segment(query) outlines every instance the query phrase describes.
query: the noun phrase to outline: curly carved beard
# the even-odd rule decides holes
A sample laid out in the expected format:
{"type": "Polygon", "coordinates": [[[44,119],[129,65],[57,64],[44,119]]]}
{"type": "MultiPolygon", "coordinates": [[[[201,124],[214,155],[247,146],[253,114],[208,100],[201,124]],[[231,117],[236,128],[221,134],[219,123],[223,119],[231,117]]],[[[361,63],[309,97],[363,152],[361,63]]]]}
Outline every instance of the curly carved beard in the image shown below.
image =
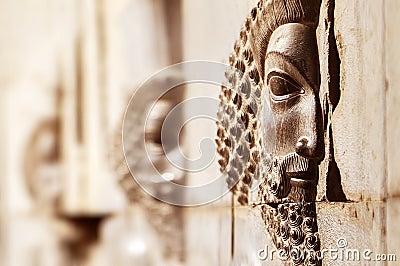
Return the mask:
{"type": "Polygon", "coordinates": [[[262,155],[262,161],[260,169],[263,180],[259,187],[259,197],[260,201],[265,203],[278,202],[311,202],[315,200],[316,194],[316,185],[318,180],[317,165],[314,161],[301,156],[296,153],[291,153],[284,156],[274,156],[271,154],[262,155]]]}

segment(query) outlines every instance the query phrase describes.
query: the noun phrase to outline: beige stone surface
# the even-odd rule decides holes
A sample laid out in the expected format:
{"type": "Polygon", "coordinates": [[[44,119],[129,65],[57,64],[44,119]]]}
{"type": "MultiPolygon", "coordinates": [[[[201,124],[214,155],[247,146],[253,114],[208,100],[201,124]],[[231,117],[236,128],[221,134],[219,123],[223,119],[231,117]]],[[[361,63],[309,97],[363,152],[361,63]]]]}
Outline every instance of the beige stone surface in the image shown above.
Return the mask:
{"type": "Polygon", "coordinates": [[[317,215],[318,227],[321,240],[321,249],[328,249],[324,255],[324,265],[384,265],[374,261],[369,261],[363,258],[363,252],[368,249],[372,251],[371,260],[375,254],[381,254],[386,253],[386,207],[384,203],[378,202],[342,203],[316,203],[317,209],[317,215]],[[348,252],[352,253],[355,248],[360,253],[360,260],[352,260],[353,257],[347,256],[348,252]],[[334,249],[338,252],[330,253],[334,249]]]}
{"type": "Polygon", "coordinates": [[[341,62],[340,75],[340,84],[341,94],[339,103],[332,117],[333,133],[336,160],[341,172],[343,188],[348,199],[356,201],[369,200],[378,200],[383,198],[386,184],[385,163],[385,101],[384,24],[384,7],[382,1],[336,1],[335,20],[335,33],[341,62]]]}
{"type": "Polygon", "coordinates": [[[228,265],[231,257],[231,218],[230,208],[224,207],[214,207],[204,206],[202,207],[195,207],[185,208],[185,256],[186,258],[185,265],[192,265],[196,266],[207,265],[228,265]]]}
{"type": "Polygon", "coordinates": [[[387,0],[385,8],[385,54],[384,54],[386,62],[385,69],[386,87],[385,85],[386,99],[386,111],[385,115],[386,127],[386,146],[387,152],[386,156],[387,160],[388,192],[389,197],[400,197],[400,154],[399,150],[400,140],[400,134],[399,130],[400,126],[400,118],[399,114],[400,102],[400,69],[399,65],[400,59],[400,54],[399,45],[400,41],[399,30],[400,18],[397,12],[400,8],[400,2],[395,0],[387,0]]]}
{"type": "Polygon", "coordinates": [[[400,199],[396,198],[397,199],[388,199],[387,204],[387,212],[386,229],[385,231],[387,235],[387,254],[396,254],[397,261],[400,261],[400,226],[399,228],[400,220],[400,199]]]}
{"type": "Polygon", "coordinates": [[[261,217],[260,209],[256,207],[247,208],[242,206],[243,207],[237,207],[235,211],[235,234],[234,249],[235,251],[232,263],[234,265],[282,265],[281,261],[277,258],[276,253],[270,253],[276,250],[272,240],[268,234],[264,223],[261,217]],[[263,248],[263,252],[259,251],[263,248]]]}

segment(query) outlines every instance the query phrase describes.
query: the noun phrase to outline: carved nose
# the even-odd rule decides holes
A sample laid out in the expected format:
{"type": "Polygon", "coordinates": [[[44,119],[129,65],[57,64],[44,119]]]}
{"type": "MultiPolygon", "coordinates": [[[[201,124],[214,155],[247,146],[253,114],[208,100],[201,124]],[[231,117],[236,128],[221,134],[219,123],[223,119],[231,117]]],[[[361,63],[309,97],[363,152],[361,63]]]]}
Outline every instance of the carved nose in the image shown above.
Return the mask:
{"type": "Polygon", "coordinates": [[[304,136],[299,138],[296,144],[296,153],[306,158],[312,158],[315,152],[316,146],[309,138],[304,136]]]}

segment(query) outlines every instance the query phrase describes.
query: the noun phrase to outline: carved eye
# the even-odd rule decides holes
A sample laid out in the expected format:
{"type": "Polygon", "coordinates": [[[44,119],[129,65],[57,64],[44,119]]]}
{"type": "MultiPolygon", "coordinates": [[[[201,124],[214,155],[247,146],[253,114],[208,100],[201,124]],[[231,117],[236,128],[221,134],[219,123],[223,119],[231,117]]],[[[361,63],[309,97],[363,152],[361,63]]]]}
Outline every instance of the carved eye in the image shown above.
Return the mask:
{"type": "Polygon", "coordinates": [[[271,92],[271,98],[276,101],[280,101],[287,100],[305,92],[303,88],[289,76],[287,74],[273,71],[269,73],[267,78],[268,82],[268,86],[271,92]]]}

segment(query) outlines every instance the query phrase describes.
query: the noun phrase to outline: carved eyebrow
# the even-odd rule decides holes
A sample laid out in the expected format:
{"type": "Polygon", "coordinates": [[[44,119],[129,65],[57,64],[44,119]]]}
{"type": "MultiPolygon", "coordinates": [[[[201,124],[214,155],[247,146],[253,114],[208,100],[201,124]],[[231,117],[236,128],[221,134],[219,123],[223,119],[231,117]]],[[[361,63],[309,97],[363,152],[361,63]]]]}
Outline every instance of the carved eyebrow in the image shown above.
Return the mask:
{"type": "Polygon", "coordinates": [[[301,85],[296,81],[288,74],[282,71],[272,71],[268,73],[267,78],[267,84],[268,84],[270,79],[273,77],[277,76],[282,78],[286,80],[291,83],[295,86],[297,87],[301,87],[301,85]]]}

